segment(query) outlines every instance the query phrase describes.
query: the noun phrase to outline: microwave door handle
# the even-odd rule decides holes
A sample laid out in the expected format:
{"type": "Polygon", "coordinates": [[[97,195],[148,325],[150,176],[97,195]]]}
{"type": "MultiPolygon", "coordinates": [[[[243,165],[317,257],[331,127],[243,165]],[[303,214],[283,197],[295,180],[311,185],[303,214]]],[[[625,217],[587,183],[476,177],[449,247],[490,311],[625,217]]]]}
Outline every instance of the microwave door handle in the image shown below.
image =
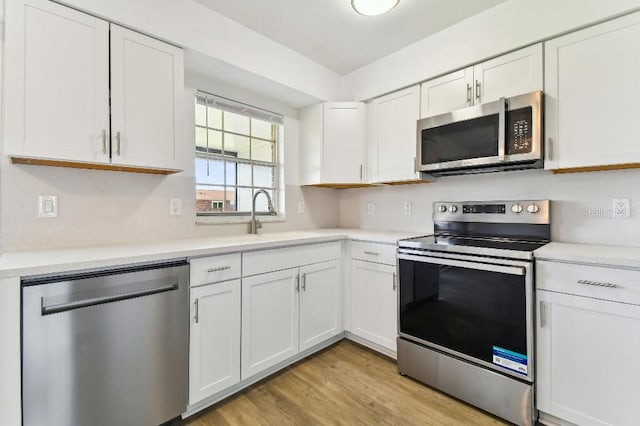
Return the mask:
{"type": "Polygon", "coordinates": [[[434,258],[426,256],[421,256],[401,254],[397,258],[401,260],[406,260],[437,265],[450,266],[485,271],[501,273],[511,275],[524,276],[526,273],[523,267],[506,266],[487,263],[482,263],[440,258],[434,258]]]}
{"type": "Polygon", "coordinates": [[[498,102],[499,102],[499,109],[498,148],[498,156],[502,162],[505,160],[506,140],[506,124],[507,102],[507,98],[501,97],[498,102]]]}

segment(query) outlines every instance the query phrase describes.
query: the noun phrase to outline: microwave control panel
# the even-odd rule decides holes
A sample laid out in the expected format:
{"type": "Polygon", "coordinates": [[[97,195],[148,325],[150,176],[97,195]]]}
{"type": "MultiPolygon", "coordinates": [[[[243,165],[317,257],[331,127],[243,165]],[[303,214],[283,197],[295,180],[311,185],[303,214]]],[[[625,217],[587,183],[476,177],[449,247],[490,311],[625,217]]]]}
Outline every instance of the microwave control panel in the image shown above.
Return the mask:
{"type": "Polygon", "coordinates": [[[530,107],[507,111],[507,142],[506,153],[507,155],[516,154],[523,154],[532,152],[532,108],[530,107]]]}

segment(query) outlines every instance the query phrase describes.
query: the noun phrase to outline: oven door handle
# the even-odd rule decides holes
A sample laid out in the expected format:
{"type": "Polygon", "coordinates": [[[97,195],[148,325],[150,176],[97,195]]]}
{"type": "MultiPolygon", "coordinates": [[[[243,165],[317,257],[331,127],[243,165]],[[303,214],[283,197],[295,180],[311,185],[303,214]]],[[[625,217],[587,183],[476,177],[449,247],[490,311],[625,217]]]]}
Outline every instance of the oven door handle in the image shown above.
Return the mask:
{"type": "Polygon", "coordinates": [[[464,261],[434,257],[399,254],[397,259],[406,260],[437,265],[450,266],[485,271],[501,273],[511,275],[524,276],[526,272],[524,267],[505,266],[487,263],[483,263],[464,261]]]}

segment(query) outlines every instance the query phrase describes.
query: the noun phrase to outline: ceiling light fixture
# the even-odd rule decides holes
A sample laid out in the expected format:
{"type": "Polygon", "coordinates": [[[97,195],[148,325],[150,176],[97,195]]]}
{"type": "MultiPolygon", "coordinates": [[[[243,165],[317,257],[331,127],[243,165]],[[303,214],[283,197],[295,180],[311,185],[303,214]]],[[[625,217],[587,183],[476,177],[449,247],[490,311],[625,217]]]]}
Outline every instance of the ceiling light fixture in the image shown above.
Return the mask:
{"type": "Polygon", "coordinates": [[[383,14],[388,12],[394,8],[399,2],[399,0],[351,0],[352,8],[358,13],[362,15],[369,16],[374,16],[383,14]]]}

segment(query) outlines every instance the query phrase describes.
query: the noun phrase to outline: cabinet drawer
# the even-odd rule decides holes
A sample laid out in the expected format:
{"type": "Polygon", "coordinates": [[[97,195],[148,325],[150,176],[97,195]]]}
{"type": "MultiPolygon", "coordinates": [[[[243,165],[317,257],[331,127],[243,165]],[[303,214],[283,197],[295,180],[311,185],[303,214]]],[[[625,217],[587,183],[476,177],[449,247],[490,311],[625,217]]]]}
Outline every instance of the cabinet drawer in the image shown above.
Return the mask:
{"type": "Polygon", "coordinates": [[[292,268],[304,265],[312,264],[340,258],[341,254],[341,242],[333,242],[331,243],[315,244],[298,246],[276,249],[248,252],[243,254],[243,276],[248,276],[292,268]]]}
{"type": "Polygon", "coordinates": [[[232,254],[192,259],[190,261],[191,278],[190,283],[191,287],[211,283],[233,279],[240,278],[241,274],[241,253],[232,254]]]}
{"type": "Polygon", "coordinates": [[[367,242],[354,241],[352,244],[351,255],[353,259],[361,260],[390,265],[396,265],[396,245],[367,242]]]}
{"type": "Polygon", "coordinates": [[[539,260],[536,264],[536,280],[538,289],[571,294],[630,304],[640,305],[640,271],[586,265],[559,263],[539,260]]]}

